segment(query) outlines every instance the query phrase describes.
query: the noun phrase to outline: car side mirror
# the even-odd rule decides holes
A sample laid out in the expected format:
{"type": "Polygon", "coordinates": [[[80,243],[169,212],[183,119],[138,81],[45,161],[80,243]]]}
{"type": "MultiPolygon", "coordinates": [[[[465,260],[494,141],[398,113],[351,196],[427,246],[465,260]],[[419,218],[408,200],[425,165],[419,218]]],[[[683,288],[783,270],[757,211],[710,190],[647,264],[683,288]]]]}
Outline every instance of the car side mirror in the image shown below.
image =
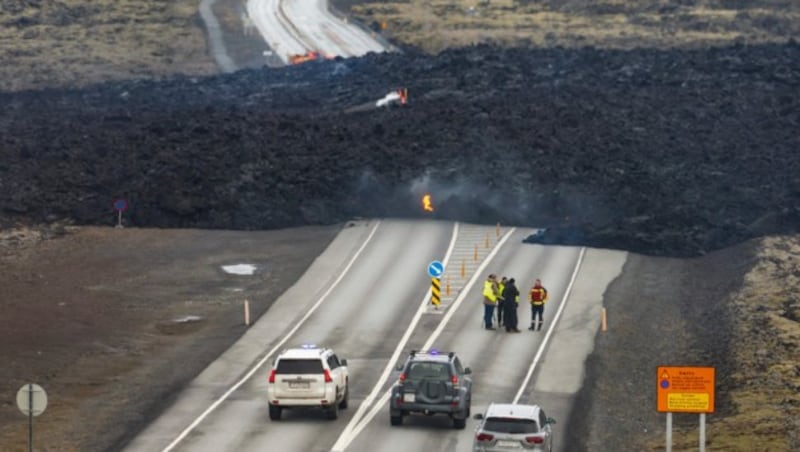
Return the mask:
{"type": "Polygon", "coordinates": [[[398,371],[402,371],[403,369],[403,364],[399,364],[396,366],[396,370],[398,371]]]}
{"type": "Polygon", "coordinates": [[[547,424],[556,424],[556,420],[554,418],[550,417],[546,419],[547,424]]]}
{"type": "Polygon", "coordinates": [[[467,367],[464,370],[464,374],[467,375],[472,373],[471,368],[467,367]]]}
{"type": "Polygon", "coordinates": [[[347,366],[347,359],[341,359],[340,362],[341,365],[343,366],[347,366]]]}
{"type": "Polygon", "coordinates": [[[483,414],[481,413],[476,413],[473,417],[473,419],[478,420],[482,420],[483,418],[483,414]]]}

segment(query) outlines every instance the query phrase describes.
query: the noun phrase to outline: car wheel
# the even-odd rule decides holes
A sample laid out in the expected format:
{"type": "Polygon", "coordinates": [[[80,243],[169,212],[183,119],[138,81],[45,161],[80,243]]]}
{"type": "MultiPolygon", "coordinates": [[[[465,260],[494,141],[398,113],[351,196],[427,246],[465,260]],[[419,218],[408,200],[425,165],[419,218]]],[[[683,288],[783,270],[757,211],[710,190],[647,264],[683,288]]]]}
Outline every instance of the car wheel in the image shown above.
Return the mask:
{"type": "Polygon", "coordinates": [[[390,424],[393,426],[398,426],[402,425],[403,421],[403,419],[402,415],[397,415],[399,416],[390,416],[390,424]]]}
{"type": "Polygon", "coordinates": [[[466,418],[461,419],[459,418],[454,417],[453,420],[453,424],[454,428],[459,429],[464,429],[466,426],[466,418]]]}
{"type": "Polygon", "coordinates": [[[326,409],[326,415],[327,419],[332,420],[333,420],[337,419],[339,414],[338,409],[338,404],[333,404],[333,405],[327,408],[326,409]]]}
{"type": "Polygon", "coordinates": [[[269,416],[271,420],[276,421],[274,420],[279,420],[281,417],[282,411],[282,407],[274,405],[269,405],[269,416]]]}
{"type": "Polygon", "coordinates": [[[344,409],[348,408],[349,400],[348,402],[349,396],[349,384],[347,384],[345,388],[345,393],[342,400],[341,400],[339,404],[339,408],[344,409]]]}

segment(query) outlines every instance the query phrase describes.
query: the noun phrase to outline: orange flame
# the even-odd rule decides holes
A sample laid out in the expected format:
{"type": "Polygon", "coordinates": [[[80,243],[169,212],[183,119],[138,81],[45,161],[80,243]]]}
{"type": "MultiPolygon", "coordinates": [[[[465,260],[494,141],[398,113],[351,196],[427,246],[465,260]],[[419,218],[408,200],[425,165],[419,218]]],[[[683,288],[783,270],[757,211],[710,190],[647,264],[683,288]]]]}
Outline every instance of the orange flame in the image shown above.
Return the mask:
{"type": "Polygon", "coordinates": [[[423,209],[426,211],[430,212],[434,211],[434,210],[431,199],[431,195],[429,194],[425,194],[422,199],[423,209]]]}

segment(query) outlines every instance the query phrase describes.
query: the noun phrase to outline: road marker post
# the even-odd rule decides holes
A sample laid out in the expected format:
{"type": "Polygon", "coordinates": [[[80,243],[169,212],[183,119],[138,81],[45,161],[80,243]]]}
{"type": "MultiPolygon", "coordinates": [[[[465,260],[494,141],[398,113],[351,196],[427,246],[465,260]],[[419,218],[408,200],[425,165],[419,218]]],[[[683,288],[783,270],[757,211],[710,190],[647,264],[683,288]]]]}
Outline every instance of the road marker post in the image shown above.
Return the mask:
{"type": "Polygon", "coordinates": [[[246,326],[250,326],[250,309],[249,302],[246,298],[244,301],[244,322],[246,326]]]}
{"type": "Polygon", "coordinates": [[[602,308],[601,315],[601,331],[606,332],[607,330],[607,317],[606,308],[602,308]]]}
{"type": "Polygon", "coordinates": [[[450,289],[449,273],[446,277],[446,296],[450,297],[451,287],[450,289]]]}
{"type": "Polygon", "coordinates": [[[474,261],[477,262],[478,260],[478,244],[475,244],[474,251],[474,261]]]}
{"type": "Polygon", "coordinates": [[[431,304],[433,304],[435,309],[439,309],[441,297],[441,283],[439,278],[433,277],[435,278],[431,278],[432,283],[431,290],[431,304]]]}
{"type": "Polygon", "coordinates": [[[464,279],[466,275],[465,262],[462,258],[461,267],[461,275],[462,279],[464,279]]]}
{"type": "Polygon", "coordinates": [[[489,234],[487,231],[485,239],[485,248],[487,248],[487,250],[490,246],[490,243],[489,234]]]}
{"type": "Polygon", "coordinates": [[[496,237],[500,238],[500,224],[499,221],[496,225],[496,237]]]}

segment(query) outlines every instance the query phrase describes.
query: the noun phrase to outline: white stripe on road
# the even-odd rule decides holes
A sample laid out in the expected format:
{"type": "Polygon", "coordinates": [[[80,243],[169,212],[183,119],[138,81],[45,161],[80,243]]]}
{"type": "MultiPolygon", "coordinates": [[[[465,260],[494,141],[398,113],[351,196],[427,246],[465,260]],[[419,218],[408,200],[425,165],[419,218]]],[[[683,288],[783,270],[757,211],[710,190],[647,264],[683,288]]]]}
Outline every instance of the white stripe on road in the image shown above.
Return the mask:
{"type": "MultiPolygon", "coordinates": [[[[339,444],[343,438],[348,438],[352,430],[377,395],[380,389],[385,383],[389,376],[395,364],[422,316],[425,311],[430,297],[431,291],[429,288],[411,322],[394,351],[381,376],[365,400],[359,406],[357,411],[340,435],[332,450],[337,450],[336,444],[339,444]]],[[[446,269],[457,239],[459,227],[458,223],[455,223],[449,245],[442,262],[446,269]]]]}
{"type": "Polygon", "coordinates": [[[527,386],[542,355],[566,304],[566,302],[570,294],[584,257],[586,248],[582,246],[577,261],[570,280],[562,298],[561,303],[556,313],[537,352],[524,380],[512,402],[514,404],[518,403],[524,391],[527,386]]]}
{"type": "Polygon", "coordinates": [[[380,221],[378,221],[364,242],[354,255],[338,277],[328,289],[291,330],[240,380],[230,388],[219,398],[213,403],[172,441],[168,446],[163,449],[163,452],[168,452],[175,448],[179,443],[211,413],[235,391],[252,377],[269,359],[305,322],[317,309],[340,282],[349,271],[368,244],[371,240],[378,228],[380,221]]]}
{"type": "MultiPolygon", "coordinates": [[[[423,347],[426,350],[430,348],[446,326],[473,286],[488,264],[494,257],[516,228],[511,228],[502,238],[487,256],[461,291],[440,322],[423,347]]],[[[353,417],[332,448],[332,452],[343,452],[377,414],[387,402],[391,391],[390,387],[381,397],[366,416],[359,422],[358,415],[353,417]]],[[[370,395],[370,402],[383,385],[385,379],[394,367],[395,363],[399,357],[399,352],[403,348],[420,317],[427,301],[427,296],[406,333],[388,364],[381,381],[377,383],[370,395]]],[[[367,407],[367,403],[363,403],[359,408],[359,413],[367,407]]],[[[446,259],[448,259],[454,243],[452,242],[446,259]]]]}

